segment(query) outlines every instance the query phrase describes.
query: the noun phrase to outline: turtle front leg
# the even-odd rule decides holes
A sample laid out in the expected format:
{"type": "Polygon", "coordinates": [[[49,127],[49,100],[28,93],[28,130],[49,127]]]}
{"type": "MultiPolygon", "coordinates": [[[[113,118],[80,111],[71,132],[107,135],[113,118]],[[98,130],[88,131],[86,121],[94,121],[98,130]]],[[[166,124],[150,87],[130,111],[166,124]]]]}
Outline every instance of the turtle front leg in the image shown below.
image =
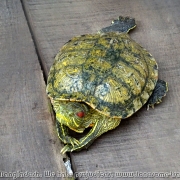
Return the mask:
{"type": "Polygon", "coordinates": [[[147,103],[147,108],[148,110],[150,105],[153,109],[155,104],[160,104],[158,103],[162,102],[162,98],[165,96],[168,91],[168,86],[167,82],[166,82],[162,80],[158,79],[158,80],[156,84],[155,88],[152,94],[148,100],[147,103]]]}
{"type": "Polygon", "coordinates": [[[84,149],[88,147],[92,144],[95,139],[104,133],[117,127],[120,123],[121,119],[119,119],[104,117],[104,119],[101,119],[97,121],[87,135],[82,138],[79,140],[79,144],[77,145],[72,146],[71,144],[67,144],[61,151],[61,153],[71,152],[74,151],[84,149]]]}
{"type": "Polygon", "coordinates": [[[70,144],[73,148],[75,145],[79,145],[79,141],[76,139],[70,136],[69,135],[68,131],[68,127],[62,124],[57,120],[56,121],[56,126],[58,135],[61,141],[65,144],[70,144]]]}

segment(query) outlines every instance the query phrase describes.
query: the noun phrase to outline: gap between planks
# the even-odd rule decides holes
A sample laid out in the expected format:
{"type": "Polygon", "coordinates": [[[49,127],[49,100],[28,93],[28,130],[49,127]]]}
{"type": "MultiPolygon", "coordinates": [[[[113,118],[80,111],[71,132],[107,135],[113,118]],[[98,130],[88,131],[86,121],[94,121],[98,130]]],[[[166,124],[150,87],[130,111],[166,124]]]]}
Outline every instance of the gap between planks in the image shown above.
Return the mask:
{"type": "MultiPolygon", "coordinates": [[[[41,52],[37,36],[36,35],[34,32],[33,22],[31,20],[30,13],[28,13],[28,9],[26,0],[20,0],[21,4],[22,4],[22,8],[25,16],[30,33],[34,44],[35,49],[38,59],[41,69],[45,83],[46,84],[47,84],[48,70],[48,69],[45,63],[44,58],[41,52]]],[[[67,160],[69,159],[71,163],[71,167],[74,173],[75,171],[75,163],[72,161],[70,153],[65,153],[67,154],[60,154],[62,157],[64,162],[64,159],[67,160]]],[[[51,113],[52,120],[54,123],[55,125],[55,114],[53,110],[49,113],[51,113]]],[[[73,180],[75,178],[73,177],[66,177],[65,179],[69,180],[73,180]]],[[[51,104],[50,101],[48,98],[49,104],[51,104]]],[[[53,109],[52,105],[51,105],[51,109],[53,109]]],[[[77,178],[75,179],[77,180],[77,178]]]]}

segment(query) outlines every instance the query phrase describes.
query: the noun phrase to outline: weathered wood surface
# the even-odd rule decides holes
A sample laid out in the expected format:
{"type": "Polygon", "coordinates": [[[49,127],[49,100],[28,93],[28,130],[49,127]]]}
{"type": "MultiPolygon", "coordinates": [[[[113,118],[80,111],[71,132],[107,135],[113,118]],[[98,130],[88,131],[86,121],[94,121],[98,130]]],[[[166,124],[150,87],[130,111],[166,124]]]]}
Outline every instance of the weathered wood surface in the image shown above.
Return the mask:
{"type": "MultiPolygon", "coordinates": [[[[21,3],[19,0],[0,0],[0,51],[0,97],[0,179],[11,179],[12,173],[14,173],[14,179],[18,176],[18,172],[25,173],[35,173],[33,178],[30,178],[30,174],[25,178],[20,179],[40,179],[34,177],[42,176],[44,177],[44,171],[62,172],[66,172],[63,162],[63,156],[59,153],[61,149],[57,149],[59,142],[56,135],[48,103],[49,102],[45,93],[45,84],[42,73],[35,50],[35,49],[23,11],[21,3]]],[[[52,178],[45,178],[47,179],[53,179],[52,178]]]]}
{"type": "MultiPolygon", "coordinates": [[[[46,75],[53,62],[53,58],[56,54],[61,46],[72,37],[76,35],[95,32],[101,28],[107,26],[112,20],[120,15],[135,17],[137,22],[137,28],[131,33],[131,37],[141,44],[144,47],[149,50],[156,59],[159,65],[159,74],[160,78],[166,80],[169,84],[169,92],[166,98],[163,99],[163,103],[148,111],[144,108],[127,120],[123,120],[120,126],[114,130],[103,135],[92,144],[88,151],[85,150],[77,153],[70,153],[74,166],[76,172],[93,172],[100,171],[104,173],[127,172],[175,172],[179,171],[180,165],[180,152],[180,113],[179,109],[180,105],[180,42],[180,0],[151,1],[147,0],[118,0],[110,1],[106,0],[88,1],[79,0],[71,1],[44,0],[40,1],[36,0],[28,0],[24,2],[37,45],[40,56],[43,62],[46,75]]],[[[91,179],[106,179],[104,178],[92,177],[91,179]]],[[[42,148],[49,150],[46,145],[42,148]]],[[[109,179],[117,179],[114,174],[114,178],[106,178],[109,179]]],[[[84,176],[78,179],[85,179],[84,176]]],[[[142,177],[139,179],[148,179],[142,177]]],[[[157,176],[155,179],[159,179],[157,176]]]]}

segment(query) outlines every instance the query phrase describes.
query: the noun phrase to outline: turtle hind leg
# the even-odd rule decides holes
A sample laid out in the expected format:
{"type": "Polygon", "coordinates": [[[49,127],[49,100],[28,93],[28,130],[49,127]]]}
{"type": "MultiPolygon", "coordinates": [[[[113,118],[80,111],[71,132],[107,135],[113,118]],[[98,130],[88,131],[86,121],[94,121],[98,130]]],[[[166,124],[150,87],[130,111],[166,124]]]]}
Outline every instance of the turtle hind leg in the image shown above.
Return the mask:
{"type": "Polygon", "coordinates": [[[155,104],[160,104],[158,103],[162,102],[162,97],[163,99],[164,95],[165,97],[168,90],[168,87],[167,82],[166,82],[162,80],[158,80],[156,84],[155,88],[152,94],[148,100],[147,103],[147,108],[148,110],[150,105],[153,109],[155,104]]]}
{"type": "Polygon", "coordinates": [[[132,29],[136,27],[135,19],[134,18],[126,17],[118,16],[120,17],[116,20],[113,20],[111,25],[107,27],[103,28],[99,31],[100,33],[113,32],[125,32],[127,33],[132,29]]]}

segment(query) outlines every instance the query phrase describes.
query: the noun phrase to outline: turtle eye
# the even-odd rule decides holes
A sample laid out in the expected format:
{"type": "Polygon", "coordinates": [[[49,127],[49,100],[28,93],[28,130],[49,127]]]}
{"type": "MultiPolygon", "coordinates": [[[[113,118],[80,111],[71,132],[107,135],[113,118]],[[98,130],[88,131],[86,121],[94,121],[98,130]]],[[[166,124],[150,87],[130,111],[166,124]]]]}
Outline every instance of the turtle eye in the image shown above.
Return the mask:
{"type": "Polygon", "coordinates": [[[83,118],[85,115],[86,114],[82,111],[78,112],[77,111],[76,115],[81,118],[83,118]]]}

